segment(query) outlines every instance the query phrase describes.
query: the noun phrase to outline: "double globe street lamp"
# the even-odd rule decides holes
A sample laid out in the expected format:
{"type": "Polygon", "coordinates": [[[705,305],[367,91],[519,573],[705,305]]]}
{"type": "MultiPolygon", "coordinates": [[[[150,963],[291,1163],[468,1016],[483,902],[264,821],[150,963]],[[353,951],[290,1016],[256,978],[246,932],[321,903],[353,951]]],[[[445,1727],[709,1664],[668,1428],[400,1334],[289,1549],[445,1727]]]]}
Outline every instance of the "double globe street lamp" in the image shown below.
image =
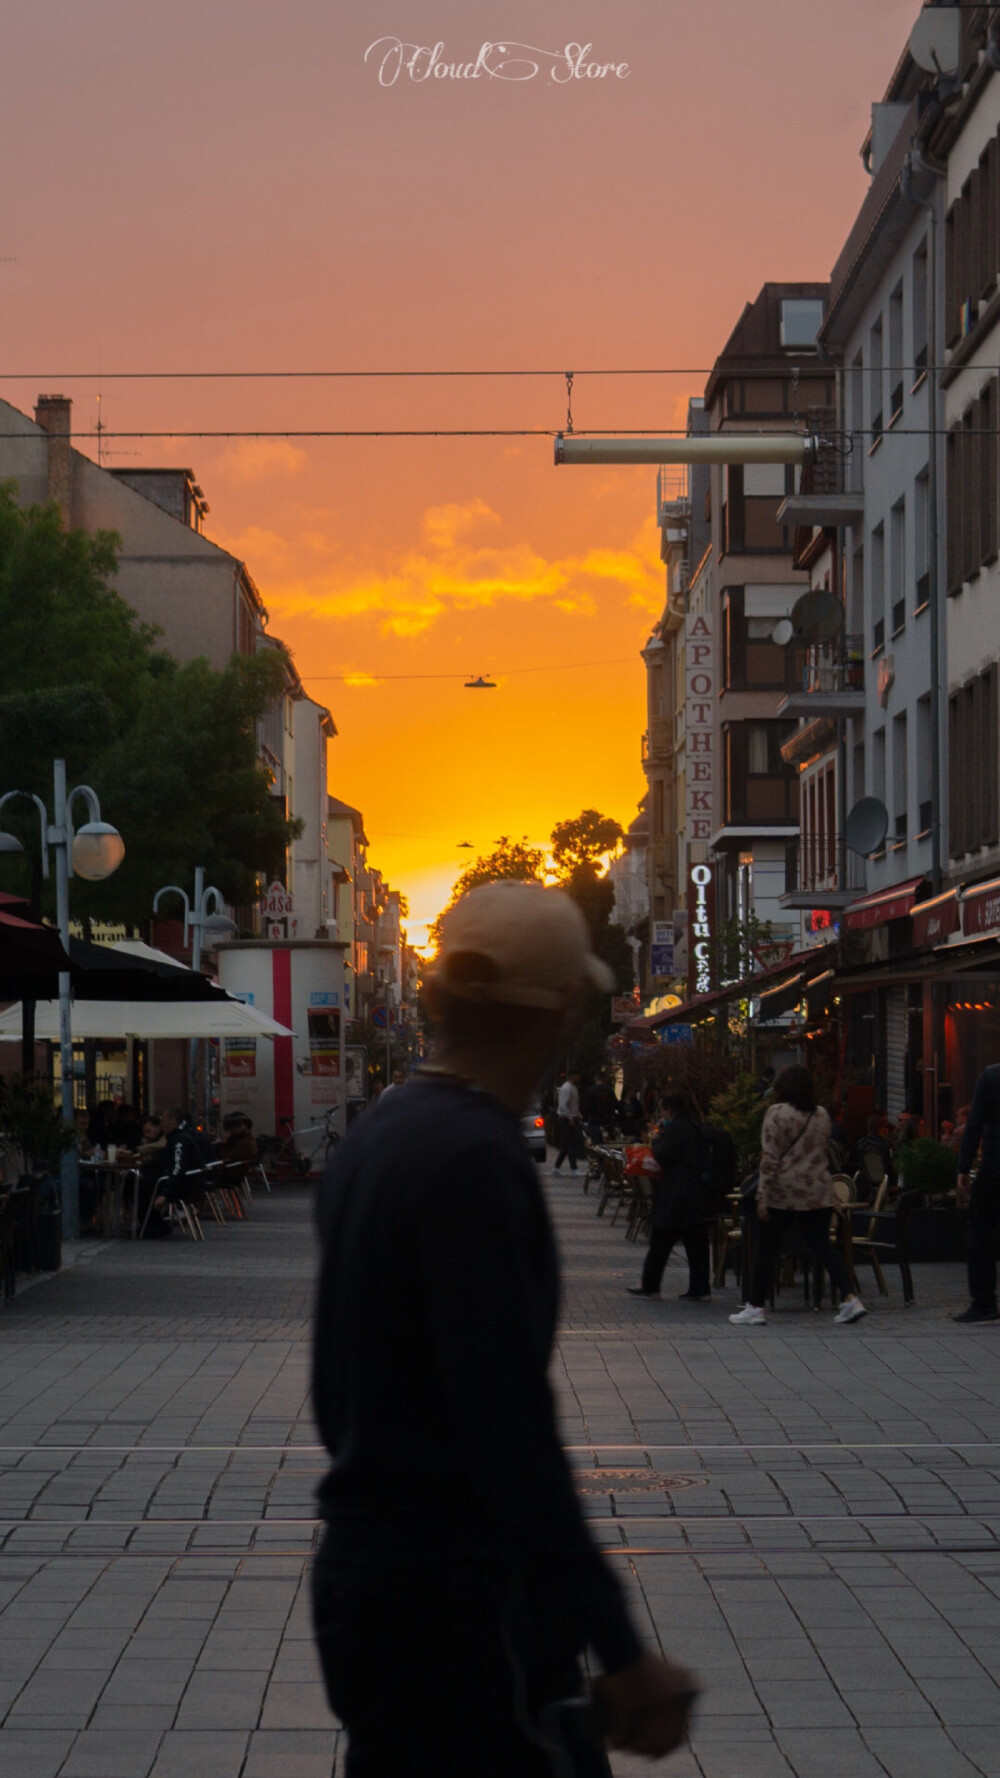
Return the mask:
{"type": "MultiPolygon", "coordinates": [[[[43,878],[49,877],[49,847],[55,852],[55,862],[58,928],[64,951],[69,956],[69,880],[74,874],[88,881],[103,881],[119,867],[126,852],[120,832],[102,819],[98,796],[90,786],[80,784],[67,792],[65,760],[53,761],[54,795],[54,820],[50,823],[45,803],[36,794],[15,789],[0,797],[0,809],[14,799],[31,800],[39,813],[41,832],[41,866],[43,878]],[[81,796],[86,803],[89,818],[74,830],[72,812],[74,801],[81,796]]],[[[61,1108],[64,1122],[71,1127],[74,1121],[70,975],[67,970],[59,972],[59,1013],[61,1076],[61,1108]]],[[[67,1239],[79,1237],[79,1175],[76,1145],[63,1156],[61,1171],[63,1232],[67,1239]]],[[[24,846],[16,835],[0,830],[0,855],[23,854],[24,846]]]]}
{"type": "MultiPolygon", "coordinates": [[[[154,895],[153,914],[158,913],[161,899],[169,894],[179,897],[184,907],[184,947],[191,943],[191,969],[197,973],[201,966],[203,941],[237,935],[238,927],[225,912],[225,901],[221,891],[213,886],[206,887],[204,867],[195,868],[193,899],[189,898],[187,892],[177,885],[162,886],[154,895]]],[[[195,1115],[197,1105],[198,1039],[190,1039],[189,1063],[189,1110],[195,1115]]]]}

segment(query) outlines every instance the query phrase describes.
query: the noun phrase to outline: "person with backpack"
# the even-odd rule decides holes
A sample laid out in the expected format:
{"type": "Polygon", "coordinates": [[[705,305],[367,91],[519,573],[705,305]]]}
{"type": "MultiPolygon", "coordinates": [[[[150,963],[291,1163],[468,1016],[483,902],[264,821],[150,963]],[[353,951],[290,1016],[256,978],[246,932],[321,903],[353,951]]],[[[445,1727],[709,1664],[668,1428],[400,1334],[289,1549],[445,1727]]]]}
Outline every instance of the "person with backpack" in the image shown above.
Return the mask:
{"type": "Polygon", "coordinates": [[[688,1289],[680,1295],[687,1300],[702,1302],[711,1300],[710,1259],[710,1226],[717,1209],[711,1176],[713,1166],[711,1138],[698,1121],[688,1096],[679,1090],[666,1095],[663,1102],[664,1119],[650,1146],[661,1173],[653,1181],[650,1241],[639,1286],[630,1287],[630,1295],[658,1297],[666,1265],[676,1242],[682,1241],[689,1265],[688,1289]]]}
{"type": "Polygon", "coordinates": [[[831,1213],[837,1203],[829,1167],[831,1121],[827,1110],[817,1104],[813,1079],[805,1067],[793,1066],[784,1069],[775,1082],[773,1102],[766,1112],[762,1128],[762,1150],[755,1206],[758,1221],[756,1251],[747,1305],[728,1318],[735,1326],[758,1326],[766,1323],[765,1305],[772,1290],[775,1265],[785,1237],[794,1226],[816,1261],[825,1268],[843,1301],[834,1321],[842,1325],[858,1321],[868,1312],[851,1284],[844,1255],[831,1238],[831,1213]]]}

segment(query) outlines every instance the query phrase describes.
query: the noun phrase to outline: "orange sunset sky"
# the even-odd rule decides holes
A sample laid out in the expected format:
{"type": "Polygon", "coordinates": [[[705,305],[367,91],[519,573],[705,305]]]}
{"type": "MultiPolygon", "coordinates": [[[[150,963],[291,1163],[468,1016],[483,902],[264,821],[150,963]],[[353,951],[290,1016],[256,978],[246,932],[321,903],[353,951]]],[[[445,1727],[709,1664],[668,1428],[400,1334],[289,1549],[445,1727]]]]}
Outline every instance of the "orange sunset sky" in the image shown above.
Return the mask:
{"type": "Polygon", "coordinates": [[[245,559],[310,691],[334,712],[330,789],[363,809],[374,861],[408,894],[418,944],[463,862],[503,832],[545,842],[554,822],[592,804],[628,823],[640,796],[644,685],[638,651],[663,600],[651,470],[553,469],[550,439],[196,439],[195,430],[553,428],[566,418],[563,378],[390,381],[114,381],[111,372],[327,369],[573,369],[578,428],[677,426],[742,308],[765,280],[826,277],[866,186],[857,150],[919,6],[906,0],[394,0],[6,0],[3,19],[5,94],[0,133],[6,177],[0,236],[0,394],[29,411],[40,388],[73,394],[76,428],[91,430],[100,410],[109,432],[148,429],[172,434],[158,441],[109,440],[107,461],[190,464],[211,503],[207,533],[245,559]],[[554,51],[592,43],[590,60],[628,64],[628,77],[554,82],[546,53],[535,78],[380,82],[367,46],[388,37],[443,48],[444,61],[473,63],[484,41],[554,51]],[[584,373],[616,367],[690,367],[691,375],[613,379],[584,373]],[[464,691],[468,673],[492,672],[497,691],[464,691]],[[354,687],[333,676],[355,673],[377,680],[354,687]]]}

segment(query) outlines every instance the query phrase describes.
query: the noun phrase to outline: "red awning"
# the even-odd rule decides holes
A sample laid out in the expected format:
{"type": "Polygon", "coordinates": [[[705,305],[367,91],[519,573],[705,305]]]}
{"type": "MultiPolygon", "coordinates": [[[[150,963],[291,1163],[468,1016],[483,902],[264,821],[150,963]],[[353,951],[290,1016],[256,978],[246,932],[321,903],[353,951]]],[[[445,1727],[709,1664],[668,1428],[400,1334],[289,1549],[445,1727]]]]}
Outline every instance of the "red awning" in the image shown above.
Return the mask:
{"type": "Polygon", "coordinates": [[[1000,878],[996,878],[967,889],[962,902],[962,929],[965,937],[975,937],[1000,926],[1000,878]]]}
{"type": "Polygon", "coordinates": [[[918,905],[913,911],[912,938],[914,948],[919,949],[944,942],[953,933],[959,929],[960,921],[958,890],[954,889],[918,905]]]}
{"type": "Polygon", "coordinates": [[[844,910],[843,919],[845,926],[853,930],[872,929],[910,914],[918,891],[925,881],[924,876],[919,876],[865,896],[851,904],[844,910]]]}

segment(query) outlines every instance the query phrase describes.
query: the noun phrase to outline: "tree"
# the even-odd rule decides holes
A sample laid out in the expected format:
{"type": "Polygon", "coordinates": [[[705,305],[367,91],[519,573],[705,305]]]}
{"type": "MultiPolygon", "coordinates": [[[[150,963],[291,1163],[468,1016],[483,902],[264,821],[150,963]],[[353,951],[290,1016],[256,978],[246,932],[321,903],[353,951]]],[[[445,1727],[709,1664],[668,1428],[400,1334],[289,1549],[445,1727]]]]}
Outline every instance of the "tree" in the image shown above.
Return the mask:
{"type": "Polygon", "coordinates": [[[447,906],[429,928],[429,941],[436,947],[439,941],[441,923],[449,910],[468,891],[484,884],[509,880],[527,882],[544,883],[544,853],[542,849],[531,846],[525,835],[519,842],[503,835],[496,842],[492,852],[477,858],[458,878],[447,906]]]}
{"type": "MultiPolygon", "coordinates": [[[[285,661],[279,650],[233,659],[221,673],[201,659],[182,665],[156,649],[156,631],[142,622],[109,583],[116,569],[116,536],[64,529],[56,507],[18,508],[13,483],[0,488],[0,758],[4,764],[0,792],[15,788],[38,794],[52,810],[52,760],[65,757],[71,782],[85,780],[99,793],[104,816],[121,830],[126,846],[125,862],[114,876],[100,885],[74,884],[73,913],[136,922],[149,918],[154,890],[168,881],[189,881],[198,863],[234,906],[255,899],[257,874],[276,872],[297,825],[284,818],[256,752],[256,723],[284,692],[285,661]]],[[[5,867],[3,885],[24,892],[27,870],[37,890],[38,818],[30,803],[15,802],[4,808],[3,823],[21,838],[28,858],[5,867]]]]}
{"type": "Polygon", "coordinates": [[[560,878],[567,878],[581,865],[597,866],[601,858],[612,852],[624,837],[624,830],[617,821],[592,809],[585,809],[575,818],[558,823],[551,833],[553,863],[560,878]]]}

